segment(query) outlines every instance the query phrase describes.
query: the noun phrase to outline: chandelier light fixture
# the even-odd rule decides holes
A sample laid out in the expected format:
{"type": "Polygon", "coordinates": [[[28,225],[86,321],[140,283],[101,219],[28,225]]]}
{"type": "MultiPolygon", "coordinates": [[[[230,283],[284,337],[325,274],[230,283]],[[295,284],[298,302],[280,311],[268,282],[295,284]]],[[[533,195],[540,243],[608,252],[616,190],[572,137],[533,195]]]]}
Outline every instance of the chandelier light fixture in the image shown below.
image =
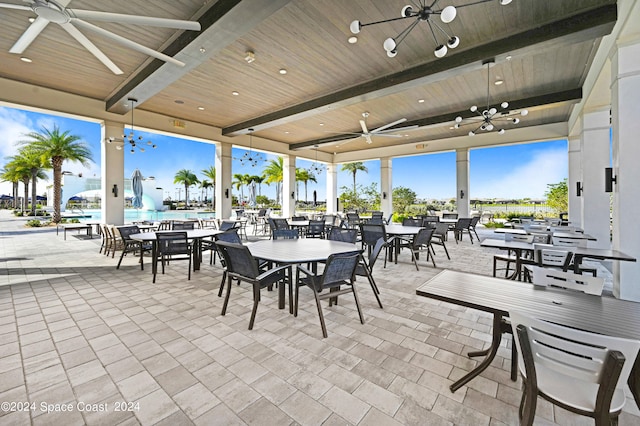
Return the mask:
{"type": "MultiPolygon", "coordinates": [[[[420,0],[418,4],[403,6],[399,17],[363,24],[358,20],[351,21],[350,30],[354,35],[360,33],[362,27],[406,19],[413,19],[412,23],[394,38],[389,37],[384,41],[383,46],[388,56],[392,58],[397,55],[397,48],[411,31],[421,22],[426,22],[432,35],[436,45],[434,53],[437,58],[442,58],[447,54],[448,50],[456,48],[460,42],[460,37],[453,35],[449,35],[437,22],[433,15],[440,15],[440,19],[443,23],[448,24],[454,20],[457,14],[457,9],[494,0],[478,0],[456,7],[451,5],[440,9],[436,8],[439,0],[435,0],[428,4],[426,0],[420,0]],[[447,39],[443,43],[439,40],[437,34],[447,39]]],[[[513,0],[498,0],[502,6],[509,4],[513,0]]]]}
{"type": "Polygon", "coordinates": [[[311,173],[315,175],[319,175],[320,173],[321,175],[325,168],[326,167],[322,164],[318,163],[317,159],[318,149],[318,145],[314,145],[315,151],[315,162],[310,166],[309,171],[311,173]]]}
{"type": "Polygon", "coordinates": [[[115,143],[118,150],[122,150],[124,146],[128,143],[130,147],[130,153],[134,155],[136,148],[138,148],[140,152],[145,152],[144,144],[155,149],[158,146],[150,141],[143,142],[143,137],[139,135],[136,137],[134,131],[134,114],[135,104],[138,100],[134,98],[127,98],[131,105],[131,126],[129,134],[123,134],[121,140],[117,139],[113,137],[109,137],[107,140],[108,143],[115,143]]]}
{"type": "Polygon", "coordinates": [[[498,129],[497,133],[501,135],[505,133],[504,124],[518,124],[521,120],[514,115],[526,116],[528,112],[527,108],[519,111],[512,112],[508,110],[509,102],[503,102],[500,104],[501,112],[498,108],[490,106],[490,75],[489,68],[495,63],[494,59],[484,60],[482,65],[487,65],[487,98],[486,109],[480,111],[476,105],[470,107],[471,113],[477,113],[481,121],[479,125],[476,117],[471,118],[469,123],[463,123],[463,119],[460,115],[455,118],[454,128],[457,129],[463,126],[475,124],[476,128],[468,133],[469,136],[475,136],[478,131],[484,131],[489,132],[498,129]]]}
{"type": "Polygon", "coordinates": [[[252,136],[254,129],[249,127],[248,132],[249,130],[250,146],[249,151],[245,151],[245,153],[238,159],[242,166],[248,165],[247,166],[255,167],[263,161],[265,160],[260,153],[254,152],[252,150],[252,136]]]}

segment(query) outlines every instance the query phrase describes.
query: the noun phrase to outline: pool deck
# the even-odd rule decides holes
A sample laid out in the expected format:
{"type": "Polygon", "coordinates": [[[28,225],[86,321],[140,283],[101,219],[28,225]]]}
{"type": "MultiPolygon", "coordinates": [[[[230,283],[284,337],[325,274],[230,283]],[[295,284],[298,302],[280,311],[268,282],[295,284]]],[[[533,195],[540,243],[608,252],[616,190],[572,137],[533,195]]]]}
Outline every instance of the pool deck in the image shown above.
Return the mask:
{"type": "MultiPolygon", "coordinates": [[[[25,411],[0,410],[1,425],[101,425],[213,425],[253,424],[268,425],[516,425],[521,383],[509,380],[510,339],[504,339],[495,361],[484,373],[453,394],[448,386],[477,364],[465,352],[484,348],[490,340],[491,318],[484,313],[416,296],[416,288],[445,268],[490,275],[494,251],[469,242],[447,242],[452,259],[448,261],[438,246],[435,269],[422,260],[417,272],[407,252],[401,253],[398,265],[377,262],[374,273],[385,309],[379,308],[365,280],[358,280],[359,295],[366,322],[361,326],[352,298],[345,296],[334,307],[323,306],[329,337],[323,340],[313,296],[301,288],[299,317],[295,318],[277,307],[277,292],[263,291],[253,331],[247,329],[253,296],[247,284],[233,285],[227,316],[220,316],[223,299],[216,296],[222,273],[220,265],[205,265],[187,281],[184,261],[171,263],[152,285],[150,267],[141,272],[135,256],[126,256],[120,269],[116,270],[117,259],[98,254],[101,239],[69,234],[66,241],[51,228],[24,228],[25,218],[14,218],[8,211],[0,209],[0,402],[30,403],[25,411]]],[[[536,424],[547,425],[593,424],[541,400],[538,404],[536,424]]],[[[629,398],[619,419],[619,425],[640,425],[640,411],[629,398]]]]}

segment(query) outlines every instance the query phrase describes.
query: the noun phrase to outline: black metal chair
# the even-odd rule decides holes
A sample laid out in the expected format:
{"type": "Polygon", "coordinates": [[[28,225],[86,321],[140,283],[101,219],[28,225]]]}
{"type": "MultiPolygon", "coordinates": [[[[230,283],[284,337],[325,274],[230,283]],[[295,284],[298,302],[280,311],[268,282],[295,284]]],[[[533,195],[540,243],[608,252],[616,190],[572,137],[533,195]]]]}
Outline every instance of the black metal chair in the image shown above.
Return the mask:
{"type": "Polygon", "coordinates": [[[308,238],[325,238],[325,219],[319,220],[310,220],[309,225],[306,231],[305,236],[308,238]]]}
{"type": "Polygon", "coordinates": [[[384,241],[381,237],[376,243],[368,257],[367,261],[363,254],[357,266],[355,272],[355,276],[362,276],[367,278],[380,308],[383,308],[382,304],[379,297],[380,292],[373,277],[373,269],[376,261],[384,245],[384,241]]]}
{"type": "Polygon", "coordinates": [[[239,229],[241,226],[241,222],[237,221],[230,221],[222,220],[220,223],[219,230],[223,231],[227,231],[233,229],[239,229]]]}
{"type": "MultiPolygon", "coordinates": [[[[116,227],[122,239],[123,245],[122,252],[117,265],[116,269],[119,269],[124,256],[128,253],[139,253],[140,251],[145,252],[152,252],[152,244],[149,242],[144,243],[141,241],[134,240],[130,238],[130,235],[137,234],[141,232],[137,225],[125,226],[116,227]]],[[[144,265],[142,261],[140,261],[141,270],[144,270],[144,265]]]]}
{"type": "MultiPolygon", "coordinates": [[[[248,329],[252,331],[254,323],[258,305],[260,301],[261,290],[279,282],[283,283],[287,281],[287,271],[289,272],[288,276],[291,276],[291,265],[280,266],[263,272],[260,271],[258,262],[251,254],[248,248],[243,245],[217,241],[216,245],[223,256],[225,260],[228,278],[240,281],[247,282],[251,284],[253,288],[253,306],[248,329]]],[[[232,285],[227,285],[227,290],[221,314],[225,316],[231,291],[232,285]]],[[[292,290],[290,285],[289,292],[290,304],[292,299],[292,290]]]]}
{"type": "Polygon", "coordinates": [[[354,283],[355,270],[361,257],[361,251],[331,255],[328,259],[322,275],[316,275],[302,266],[298,266],[295,289],[294,314],[297,317],[298,311],[299,286],[306,286],[312,290],[314,295],[324,338],[328,337],[321,304],[321,300],[330,299],[330,307],[334,300],[337,304],[337,297],[343,294],[349,293],[353,293],[357,310],[360,318],[360,322],[364,325],[364,318],[359,303],[356,289],[354,283]],[[340,288],[343,286],[347,286],[347,288],[340,288]],[[301,272],[304,276],[300,277],[301,272]]]}
{"type": "Polygon", "coordinates": [[[174,221],[172,224],[172,230],[191,230],[195,229],[195,223],[193,222],[182,222],[174,221]]]}
{"type": "Polygon", "coordinates": [[[379,239],[382,238],[384,242],[385,256],[385,261],[384,266],[386,269],[386,265],[389,249],[393,247],[395,237],[388,238],[384,225],[367,224],[360,224],[360,231],[362,240],[363,248],[366,247],[369,254],[379,239]]]}
{"type": "Polygon", "coordinates": [[[464,232],[468,234],[471,242],[473,245],[473,237],[469,229],[471,222],[472,218],[459,218],[452,229],[454,233],[455,241],[456,239],[456,244],[463,239],[464,232]]]}
{"type": "Polygon", "coordinates": [[[331,229],[327,237],[328,241],[329,240],[352,243],[355,244],[357,240],[358,229],[347,229],[337,226],[331,227],[331,229]]]}
{"type": "Polygon", "coordinates": [[[471,236],[471,232],[473,232],[475,235],[477,240],[479,241],[480,239],[477,233],[476,228],[477,225],[480,219],[480,216],[473,216],[471,219],[471,221],[468,227],[468,231],[471,236]]]}
{"type": "MultiPolygon", "coordinates": [[[[431,241],[431,245],[437,245],[442,246],[448,259],[451,259],[446,246],[446,242],[449,228],[448,224],[444,222],[436,222],[435,226],[431,241]]],[[[435,250],[433,253],[435,254],[435,250]]]]}
{"type": "Polygon", "coordinates": [[[236,244],[242,244],[241,238],[238,234],[236,229],[231,229],[222,233],[214,235],[214,242],[213,263],[215,263],[215,258],[219,256],[221,264],[223,268],[223,274],[218,294],[218,297],[221,297],[227,277],[227,271],[226,264],[224,258],[222,254],[215,243],[219,241],[236,244]]]}
{"type": "Polygon", "coordinates": [[[156,234],[157,256],[154,260],[156,267],[154,268],[153,283],[156,281],[157,267],[157,262],[160,261],[162,266],[162,274],[165,274],[165,263],[176,260],[188,260],[188,280],[190,280],[192,259],[192,246],[188,241],[186,232],[165,232],[156,234]]]}
{"type": "Polygon", "coordinates": [[[406,240],[401,238],[401,241],[405,241],[405,243],[401,243],[401,247],[405,247],[410,249],[413,261],[416,267],[416,270],[419,270],[417,260],[420,252],[426,251],[427,260],[431,259],[433,266],[436,267],[434,256],[432,254],[431,241],[435,228],[425,228],[420,230],[417,234],[415,234],[411,240],[406,240]]]}

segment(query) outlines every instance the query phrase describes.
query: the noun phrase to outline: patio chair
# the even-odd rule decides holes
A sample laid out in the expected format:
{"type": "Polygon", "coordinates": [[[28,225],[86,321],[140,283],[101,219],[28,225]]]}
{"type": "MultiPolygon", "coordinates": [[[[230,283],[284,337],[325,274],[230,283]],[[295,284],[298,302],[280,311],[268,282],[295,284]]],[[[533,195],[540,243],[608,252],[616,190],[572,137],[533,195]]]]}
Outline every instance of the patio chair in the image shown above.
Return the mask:
{"type": "MultiPolygon", "coordinates": [[[[189,281],[191,276],[192,254],[192,247],[187,238],[187,233],[183,231],[181,232],[166,232],[156,234],[157,243],[157,257],[154,262],[160,261],[162,266],[162,274],[165,274],[165,263],[176,260],[188,260],[188,279],[189,281]]],[[[155,284],[157,271],[157,265],[154,269],[153,280],[155,284]]]]}
{"type": "Polygon", "coordinates": [[[471,236],[471,232],[473,232],[475,235],[477,240],[479,241],[480,239],[477,233],[476,228],[477,225],[480,219],[480,216],[473,216],[471,219],[471,221],[468,227],[468,231],[471,236]]]}
{"type": "Polygon", "coordinates": [[[458,213],[442,213],[442,218],[445,219],[458,219],[458,213]]]}
{"type": "Polygon", "coordinates": [[[589,294],[600,296],[602,294],[604,283],[604,279],[600,277],[595,277],[582,275],[571,272],[560,271],[538,266],[532,266],[532,282],[537,285],[554,286],[583,292],[589,294]]]}
{"type": "Polygon", "coordinates": [[[358,229],[347,229],[336,226],[331,228],[331,229],[327,237],[328,241],[329,240],[352,243],[355,244],[357,240],[358,229]]]}
{"type": "Polygon", "coordinates": [[[355,274],[357,276],[362,276],[367,278],[375,296],[379,306],[382,310],[383,307],[379,297],[380,292],[373,277],[373,269],[376,261],[384,245],[384,241],[381,237],[375,244],[373,249],[369,255],[367,260],[362,254],[359,262],[356,267],[355,274]]]}
{"type": "Polygon", "coordinates": [[[109,241],[110,241],[108,249],[104,254],[108,256],[110,252],[113,259],[117,250],[121,250],[124,248],[124,244],[122,238],[114,225],[105,225],[105,232],[107,233],[109,241]]]}
{"type": "Polygon", "coordinates": [[[418,256],[420,252],[426,251],[427,261],[431,258],[432,263],[435,269],[436,265],[435,260],[432,254],[431,242],[433,234],[435,230],[434,228],[424,228],[419,231],[410,241],[400,237],[400,241],[405,241],[399,245],[410,249],[412,257],[416,270],[419,270],[418,263],[418,256]]]}
{"type": "Polygon", "coordinates": [[[354,299],[361,323],[364,324],[364,318],[360,307],[356,289],[354,282],[355,271],[361,256],[362,250],[350,253],[336,254],[332,255],[328,258],[322,275],[317,275],[302,266],[298,266],[295,289],[294,316],[297,316],[298,310],[299,286],[305,286],[311,289],[314,295],[322,329],[323,337],[328,337],[322,307],[320,301],[326,299],[330,299],[330,307],[334,301],[337,303],[337,297],[347,293],[353,293],[354,299]],[[341,287],[346,285],[346,289],[341,287]]]}
{"type": "Polygon", "coordinates": [[[534,318],[518,312],[509,312],[519,354],[518,367],[523,379],[523,393],[519,411],[520,425],[530,425],[534,424],[538,396],[564,409],[577,414],[594,418],[596,425],[617,424],[617,419],[626,401],[624,388],[640,349],[640,341],[609,336],[583,331],[534,318]]]}
{"type": "Polygon", "coordinates": [[[357,229],[361,222],[361,220],[358,213],[347,213],[347,217],[346,226],[351,229],[357,229]]]}
{"type": "Polygon", "coordinates": [[[427,227],[435,227],[437,223],[441,223],[438,216],[431,215],[427,215],[422,218],[422,225],[420,226],[427,227]]]}
{"type": "Polygon", "coordinates": [[[172,230],[191,230],[195,229],[195,223],[193,222],[184,222],[174,221],[172,224],[172,230]]]}
{"type": "MultiPolygon", "coordinates": [[[[497,271],[504,270],[505,272],[505,277],[506,279],[509,275],[511,265],[516,263],[517,260],[515,252],[512,250],[507,250],[507,254],[498,254],[494,255],[493,260],[493,276],[496,277],[497,275],[497,271]],[[506,264],[504,268],[499,268],[498,265],[499,262],[503,262],[506,264]]],[[[532,235],[520,234],[513,234],[505,233],[504,236],[505,241],[519,241],[527,243],[532,243],[533,239],[532,235]]],[[[516,273],[519,271],[513,271],[516,273]]]]}
{"type": "Polygon", "coordinates": [[[305,236],[308,238],[325,238],[325,223],[324,219],[320,220],[310,220],[309,225],[306,231],[305,236]]]}
{"type": "Polygon", "coordinates": [[[227,231],[233,229],[239,229],[241,225],[241,223],[237,221],[232,221],[222,220],[220,223],[219,230],[223,231],[227,231]]]}
{"type": "Polygon", "coordinates": [[[227,277],[227,270],[223,255],[215,243],[216,242],[221,241],[236,244],[242,244],[242,240],[238,234],[236,229],[232,229],[219,234],[214,235],[214,240],[213,263],[215,264],[216,257],[220,256],[220,261],[223,268],[223,274],[218,294],[218,297],[221,297],[227,277]]]}
{"type": "Polygon", "coordinates": [[[380,238],[382,238],[384,242],[385,256],[385,261],[384,265],[385,269],[390,247],[391,249],[395,241],[395,237],[388,237],[384,225],[362,224],[360,226],[360,232],[362,240],[362,246],[367,248],[367,253],[370,254],[373,248],[380,238]]]}
{"type": "MultiPolygon", "coordinates": [[[[116,268],[118,270],[124,257],[128,253],[132,253],[147,252],[151,253],[153,247],[150,242],[144,243],[142,241],[132,240],[129,235],[141,233],[137,225],[130,226],[126,226],[116,227],[123,241],[123,249],[116,268]]],[[[144,263],[140,261],[141,270],[144,270],[144,263]]]]}
{"type": "Polygon", "coordinates": [[[404,218],[402,224],[403,226],[422,227],[422,219],[412,218],[404,218]]]}
{"type": "MultiPolygon", "coordinates": [[[[446,243],[449,228],[448,224],[443,222],[436,222],[435,225],[434,231],[432,235],[431,241],[431,245],[437,245],[442,246],[449,261],[451,259],[446,246],[445,241],[446,243]]],[[[435,251],[432,253],[435,254],[435,251]]]]}
{"type": "Polygon", "coordinates": [[[471,242],[473,245],[473,237],[469,228],[472,221],[472,218],[459,218],[451,230],[454,232],[454,236],[455,238],[456,244],[462,240],[464,233],[468,234],[471,242]]]}
{"type": "Polygon", "coordinates": [[[521,263],[523,267],[525,280],[531,282],[532,271],[534,266],[563,271],[567,271],[569,267],[572,257],[572,252],[566,249],[561,249],[552,245],[546,244],[533,243],[533,259],[522,259],[521,263]]]}
{"type": "MultiPolygon", "coordinates": [[[[287,270],[289,278],[291,275],[291,265],[280,266],[263,272],[260,271],[258,262],[251,254],[247,246],[219,241],[216,244],[224,258],[227,269],[227,274],[230,279],[251,283],[253,290],[253,305],[248,329],[252,330],[253,328],[262,289],[269,287],[278,282],[283,283],[287,281],[287,270]]],[[[227,285],[227,289],[222,309],[221,315],[225,315],[229,301],[232,285],[227,285]]],[[[290,286],[289,292],[290,304],[292,299],[292,291],[290,286]]]]}

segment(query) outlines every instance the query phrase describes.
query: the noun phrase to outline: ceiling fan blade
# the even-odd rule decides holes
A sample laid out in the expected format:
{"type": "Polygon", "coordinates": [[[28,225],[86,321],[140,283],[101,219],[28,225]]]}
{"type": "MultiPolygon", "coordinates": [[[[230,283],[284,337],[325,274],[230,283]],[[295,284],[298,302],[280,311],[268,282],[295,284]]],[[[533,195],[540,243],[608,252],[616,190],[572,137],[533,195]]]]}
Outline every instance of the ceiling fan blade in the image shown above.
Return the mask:
{"type": "Polygon", "coordinates": [[[342,135],[347,135],[362,136],[362,133],[350,132],[338,132],[328,131],[324,131],[324,133],[328,133],[342,135]]]}
{"type": "Polygon", "coordinates": [[[407,120],[406,118],[402,118],[404,119],[397,120],[393,122],[386,125],[380,127],[371,131],[371,133],[376,133],[381,131],[398,124],[403,122],[407,120]]]}
{"type": "Polygon", "coordinates": [[[359,120],[359,122],[363,131],[363,133],[368,134],[369,132],[367,128],[366,124],[364,120],[359,120]]]}
{"type": "Polygon", "coordinates": [[[21,10],[25,10],[30,11],[32,10],[31,7],[27,6],[20,5],[16,4],[0,3],[0,8],[10,9],[21,10]]]}
{"type": "Polygon", "coordinates": [[[49,23],[49,21],[39,16],[27,29],[20,37],[12,47],[9,51],[11,53],[20,54],[24,52],[27,48],[41,32],[49,23]]]}
{"type": "Polygon", "coordinates": [[[87,10],[67,9],[70,14],[76,18],[96,21],[111,22],[127,24],[151,26],[200,31],[201,27],[200,23],[195,21],[161,18],[144,16],[113,13],[87,10]]]}
{"type": "Polygon", "coordinates": [[[406,131],[418,128],[420,126],[416,125],[410,125],[412,126],[407,126],[399,128],[390,129],[377,132],[376,133],[377,135],[381,135],[389,133],[399,132],[406,131]]]}
{"type": "Polygon", "coordinates": [[[380,137],[384,137],[401,138],[405,136],[403,135],[392,134],[386,133],[376,133],[374,134],[372,133],[373,136],[380,137]]]}
{"type": "Polygon", "coordinates": [[[358,138],[354,138],[352,139],[344,140],[344,141],[338,144],[336,144],[336,147],[340,147],[352,142],[356,140],[358,140],[358,138]]]}
{"type": "Polygon", "coordinates": [[[91,53],[114,73],[114,74],[118,75],[123,74],[123,71],[114,63],[99,49],[76,28],[72,24],[66,23],[64,24],[60,24],[63,29],[67,32],[74,38],[91,53]]]}
{"type": "Polygon", "coordinates": [[[364,134],[366,135],[362,135],[365,137],[367,145],[368,144],[372,144],[373,140],[372,142],[371,134],[364,134]]]}
{"type": "Polygon", "coordinates": [[[84,21],[76,18],[72,18],[71,22],[86,29],[90,30],[132,49],[164,61],[180,66],[184,66],[184,63],[166,55],[127,39],[123,37],[84,21]]]}

